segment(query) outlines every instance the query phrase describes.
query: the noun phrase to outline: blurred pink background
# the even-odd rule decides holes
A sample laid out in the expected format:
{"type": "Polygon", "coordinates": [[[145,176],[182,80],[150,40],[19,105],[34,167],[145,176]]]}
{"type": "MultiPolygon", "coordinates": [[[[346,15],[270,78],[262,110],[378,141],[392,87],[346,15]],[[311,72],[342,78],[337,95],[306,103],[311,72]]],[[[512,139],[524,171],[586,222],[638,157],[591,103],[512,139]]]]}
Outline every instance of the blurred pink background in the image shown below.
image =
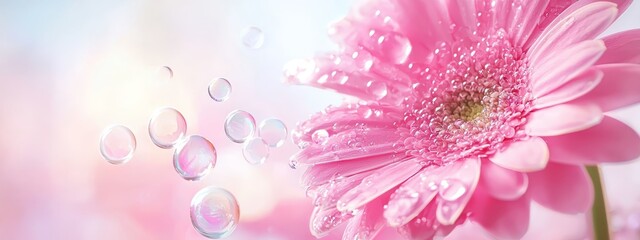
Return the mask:
{"type": "MultiPolygon", "coordinates": [[[[0,2],[0,133],[0,239],[205,239],[192,228],[189,218],[189,204],[194,194],[203,187],[212,185],[226,188],[238,198],[241,214],[239,228],[227,239],[312,239],[307,227],[312,205],[297,182],[304,169],[293,170],[288,167],[288,157],[297,149],[289,140],[282,148],[273,149],[265,165],[253,166],[242,159],[241,146],[227,139],[223,130],[224,117],[233,110],[241,109],[252,113],[258,122],[269,117],[281,118],[291,130],[295,123],[341,99],[336,93],[282,84],[282,67],[288,60],[335,48],[326,35],[327,25],[346,13],[352,1],[336,0],[283,0],[265,1],[246,0],[132,1],[29,1],[5,0],[0,2]],[[183,181],[172,167],[172,151],[158,148],[149,139],[147,124],[152,111],[163,106],[172,106],[181,111],[188,124],[187,134],[199,134],[210,140],[218,150],[218,163],[208,176],[197,182],[183,181]],[[101,158],[98,148],[100,132],[109,124],[123,124],[131,128],[137,138],[138,148],[132,160],[125,165],[111,165],[101,158]],[[234,87],[230,99],[222,103],[214,102],[207,94],[208,82],[219,77],[226,77],[234,87]],[[242,34],[249,25],[264,30],[265,42],[261,49],[251,49],[242,45],[242,34]],[[168,81],[159,81],[155,71],[166,65],[173,69],[174,77],[168,81]]],[[[612,225],[619,239],[640,239],[640,160],[635,162],[604,167],[606,189],[612,215],[612,225]]],[[[590,239],[589,219],[583,215],[563,215],[533,205],[532,225],[525,239],[590,239]]],[[[640,27],[640,2],[636,1],[606,34],[640,27]]],[[[640,131],[640,106],[611,113],[640,131]]],[[[393,231],[387,231],[381,239],[395,238],[393,231]]],[[[340,238],[341,231],[336,231],[328,239],[340,238]]],[[[451,238],[466,236],[458,231],[451,238]]]]}

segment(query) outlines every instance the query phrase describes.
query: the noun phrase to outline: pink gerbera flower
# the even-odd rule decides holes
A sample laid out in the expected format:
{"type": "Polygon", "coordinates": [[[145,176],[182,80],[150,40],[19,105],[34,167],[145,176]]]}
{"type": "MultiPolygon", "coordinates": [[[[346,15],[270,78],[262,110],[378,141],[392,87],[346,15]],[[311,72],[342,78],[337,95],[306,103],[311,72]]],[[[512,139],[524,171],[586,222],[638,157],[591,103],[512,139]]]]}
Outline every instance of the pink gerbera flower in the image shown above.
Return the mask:
{"type": "Polygon", "coordinates": [[[358,98],[338,107],[330,107],[299,125],[293,140],[303,149],[292,158],[292,162],[310,166],[302,178],[316,207],[310,222],[311,233],[320,238],[341,223],[348,222],[344,239],[371,239],[385,226],[397,227],[406,237],[423,239],[447,234],[456,226],[467,220],[476,222],[497,238],[519,238],[528,228],[530,201],[567,213],[586,212],[593,202],[593,187],[582,165],[632,160],[640,155],[640,138],[635,130],[603,113],[640,101],[640,31],[634,30],[595,40],[629,4],[628,0],[607,1],[527,0],[374,0],[361,3],[346,17],[331,28],[330,35],[342,46],[339,52],[290,63],[284,71],[288,82],[330,89],[358,98]]]}

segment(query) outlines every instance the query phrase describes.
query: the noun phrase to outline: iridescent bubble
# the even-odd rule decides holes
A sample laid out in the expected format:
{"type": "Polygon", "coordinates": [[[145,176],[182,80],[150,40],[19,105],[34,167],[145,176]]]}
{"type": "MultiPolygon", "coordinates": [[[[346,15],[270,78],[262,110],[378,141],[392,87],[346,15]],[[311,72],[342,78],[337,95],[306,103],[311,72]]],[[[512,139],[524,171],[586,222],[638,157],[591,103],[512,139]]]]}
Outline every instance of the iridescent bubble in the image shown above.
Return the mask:
{"type": "Polygon", "coordinates": [[[227,79],[223,78],[219,78],[212,81],[209,86],[208,89],[209,96],[214,100],[218,102],[222,102],[226,101],[229,97],[231,93],[232,89],[232,87],[230,83],[227,79]]]}
{"type": "Polygon", "coordinates": [[[193,135],[176,145],[176,148],[173,157],[174,168],[180,176],[187,180],[193,181],[198,180],[207,175],[211,168],[216,165],[217,157],[217,153],[213,144],[203,137],[197,135],[193,135]]]}
{"type": "Polygon", "coordinates": [[[279,147],[283,145],[288,135],[288,131],[286,126],[281,120],[272,118],[263,120],[260,124],[259,131],[260,137],[271,147],[279,147]]]}
{"type": "Polygon", "coordinates": [[[136,140],[135,136],[130,129],[124,126],[120,125],[114,125],[106,128],[103,132],[100,139],[100,152],[104,159],[113,164],[122,164],[128,162],[132,157],[136,148],[136,140]]]}
{"type": "Polygon", "coordinates": [[[260,28],[253,26],[251,26],[246,29],[243,36],[242,41],[245,46],[253,49],[257,49],[259,48],[263,45],[264,41],[264,36],[263,32],[260,28]]]}
{"type": "Polygon", "coordinates": [[[187,126],[186,122],[182,114],[177,109],[166,107],[156,110],[150,119],[148,127],[149,134],[151,139],[154,144],[161,148],[165,148],[166,149],[171,148],[185,137],[187,126]]]}
{"type": "Polygon", "coordinates": [[[255,131],[256,125],[254,117],[250,113],[240,110],[235,110],[229,114],[226,118],[224,125],[224,129],[226,134],[230,140],[237,143],[241,143],[245,142],[248,138],[252,137],[255,131]]]}
{"type": "Polygon", "coordinates": [[[270,149],[266,142],[261,138],[252,138],[245,143],[243,149],[243,155],[246,161],[253,165],[259,165],[263,164],[268,157],[270,149]]]}
{"type": "Polygon", "coordinates": [[[190,215],[191,221],[194,227],[199,233],[208,238],[215,239],[223,238],[229,236],[235,229],[239,220],[239,207],[236,199],[230,192],[224,189],[215,187],[207,187],[197,192],[192,199],[190,209],[190,215]]]}

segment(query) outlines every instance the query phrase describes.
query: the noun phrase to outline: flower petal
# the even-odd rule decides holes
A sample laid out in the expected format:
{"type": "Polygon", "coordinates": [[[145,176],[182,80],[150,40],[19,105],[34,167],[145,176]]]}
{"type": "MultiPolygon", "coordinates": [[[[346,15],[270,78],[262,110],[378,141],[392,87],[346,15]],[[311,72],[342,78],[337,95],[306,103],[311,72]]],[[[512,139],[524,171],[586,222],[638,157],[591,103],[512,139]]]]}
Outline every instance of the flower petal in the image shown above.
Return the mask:
{"type": "Polygon", "coordinates": [[[385,220],[382,215],[385,205],[389,198],[390,193],[386,193],[365,205],[362,210],[362,212],[351,220],[347,226],[343,235],[343,239],[354,239],[363,240],[374,239],[375,237],[386,224],[385,220]]]}
{"type": "Polygon", "coordinates": [[[494,163],[507,169],[522,172],[528,172],[542,170],[546,165],[549,158],[549,151],[545,142],[542,138],[536,137],[532,137],[526,140],[512,142],[505,146],[504,150],[495,153],[490,159],[494,163]]]}
{"type": "Polygon", "coordinates": [[[357,209],[405,181],[421,169],[422,165],[416,161],[412,160],[408,160],[386,166],[372,172],[373,173],[362,180],[361,184],[342,195],[338,201],[337,206],[338,210],[343,211],[352,211],[357,209]]]}
{"type": "Polygon", "coordinates": [[[497,239],[520,239],[527,231],[529,226],[530,204],[530,197],[526,194],[516,200],[506,201],[493,198],[487,194],[485,189],[479,188],[473,198],[469,203],[468,210],[471,213],[470,220],[478,223],[486,230],[490,233],[497,239]]]}
{"type": "Polygon", "coordinates": [[[384,212],[384,216],[390,226],[395,227],[404,225],[417,216],[438,193],[438,185],[444,168],[434,166],[430,166],[422,170],[417,174],[412,177],[405,182],[392,194],[387,207],[384,212]]]}
{"type": "Polygon", "coordinates": [[[582,74],[570,80],[565,84],[550,92],[541,96],[535,96],[534,105],[534,109],[540,109],[552,106],[570,101],[586,94],[597,86],[601,81],[604,75],[601,71],[593,68],[586,71],[582,74]]]}
{"type": "Polygon", "coordinates": [[[400,161],[405,160],[406,156],[397,154],[384,154],[386,155],[381,155],[346,161],[333,162],[315,165],[308,168],[303,175],[301,179],[302,186],[322,185],[336,178],[352,176],[352,175],[368,171],[400,161]]]}
{"type": "Polygon", "coordinates": [[[311,233],[314,237],[319,238],[323,237],[329,234],[330,231],[338,227],[342,223],[352,218],[352,215],[338,211],[336,208],[329,208],[315,207],[313,212],[311,216],[309,225],[311,233]]]}
{"type": "Polygon", "coordinates": [[[605,74],[600,84],[587,94],[577,99],[576,101],[590,102],[599,105],[603,112],[613,110],[638,103],[640,102],[640,65],[634,64],[609,64],[605,65],[595,66],[605,74]]]}
{"type": "Polygon", "coordinates": [[[579,42],[595,38],[601,33],[614,21],[617,16],[617,12],[616,4],[608,2],[594,2],[581,7],[566,16],[560,20],[552,22],[541,34],[528,51],[532,66],[536,66],[546,58],[549,54],[579,42]]]}
{"type": "Polygon", "coordinates": [[[455,163],[449,165],[446,170],[448,172],[440,182],[439,195],[439,200],[437,203],[436,215],[439,222],[444,225],[451,225],[456,222],[474,193],[480,176],[480,159],[469,159],[456,161],[455,163]]]}
{"type": "Polygon", "coordinates": [[[412,220],[408,223],[398,228],[398,232],[402,235],[407,239],[433,239],[434,235],[443,236],[447,235],[457,226],[461,224],[466,220],[466,216],[462,215],[454,224],[446,226],[441,224],[440,222],[436,220],[436,213],[437,207],[435,202],[432,202],[426,206],[423,211],[419,214],[412,220]]]}
{"type": "Polygon", "coordinates": [[[611,117],[605,116],[601,123],[591,128],[581,131],[557,136],[543,137],[548,146],[551,160],[557,162],[571,164],[595,164],[605,162],[619,162],[632,160],[640,156],[640,136],[631,128],[625,124],[611,117]]]}
{"type": "Polygon", "coordinates": [[[543,63],[533,65],[534,71],[531,76],[533,81],[532,92],[534,96],[542,96],[556,89],[569,81],[574,77],[582,73],[593,65],[606,49],[601,40],[589,40],[573,45],[561,51],[543,63]]]}
{"type": "Polygon", "coordinates": [[[336,208],[337,203],[338,199],[348,191],[360,184],[364,178],[370,174],[370,172],[362,172],[364,173],[357,174],[347,177],[341,177],[332,179],[330,182],[321,185],[317,185],[309,186],[306,191],[307,196],[313,198],[313,205],[325,208],[336,208]]]}
{"type": "Polygon", "coordinates": [[[552,162],[542,171],[529,173],[529,191],[533,200],[548,208],[565,213],[582,213],[588,211],[592,205],[593,201],[593,188],[589,177],[583,167],[566,165],[552,162]]]}
{"type": "Polygon", "coordinates": [[[482,166],[482,171],[480,177],[480,181],[483,186],[483,189],[486,189],[489,194],[497,199],[504,200],[514,200],[519,198],[527,191],[528,185],[528,179],[527,174],[507,169],[499,166],[490,162],[485,162],[482,166]]]}
{"type": "Polygon", "coordinates": [[[537,23],[542,15],[550,0],[536,0],[534,1],[522,1],[520,6],[514,6],[512,10],[508,19],[510,22],[508,29],[512,36],[513,37],[514,45],[519,47],[524,45],[529,39],[529,37],[537,27],[537,23]]]}
{"type": "Polygon", "coordinates": [[[607,49],[600,59],[598,60],[597,64],[627,63],[640,64],[640,29],[633,29],[608,36],[603,39],[607,49]]]}
{"type": "Polygon", "coordinates": [[[526,133],[531,136],[555,136],[578,131],[586,129],[598,124],[602,120],[603,115],[599,107],[595,104],[583,103],[565,103],[531,112],[528,117],[528,121],[525,126],[526,133]]]}

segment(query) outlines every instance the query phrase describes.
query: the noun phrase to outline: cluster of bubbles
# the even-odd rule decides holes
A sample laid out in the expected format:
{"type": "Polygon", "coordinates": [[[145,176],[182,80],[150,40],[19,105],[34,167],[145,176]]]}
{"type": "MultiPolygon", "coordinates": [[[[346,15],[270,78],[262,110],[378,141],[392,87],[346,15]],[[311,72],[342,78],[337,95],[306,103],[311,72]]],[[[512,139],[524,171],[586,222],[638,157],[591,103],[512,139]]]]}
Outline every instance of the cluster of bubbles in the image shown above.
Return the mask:
{"type": "MultiPolygon", "coordinates": [[[[215,146],[203,136],[197,135],[187,135],[187,123],[181,112],[174,108],[164,107],[155,111],[150,118],[148,125],[148,131],[150,138],[155,145],[163,149],[173,149],[173,163],[176,171],[184,180],[197,181],[207,175],[217,162],[217,152],[215,146]]],[[[224,131],[230,140],[237,143],[244,143],[243,154],[246,160],[253,165],[263,164],[268,156],[271,147],[278,147],[284,144],[288,133],[285,124],[281,121],[273,118],[262,121],[257,130],[255,120],[252,115],[244,111],[236,110],[227,116],[224,126],[224,131]]],[[[198,191],[192,199],[190,210],[191,221],[195,229],[203,236],[214,239],[224,238],[232,233],[238,224],[239,216],[239,207],[234,195],[225,189],[214,187],[207,187],[198,191]]],[[[113,164],[123,164],[132,159],[137,146],[136,136],[128,127],[121,125],[113,125],[106,128],[100,136],[100,153],[104,159],[113,164]]],[[[208,94],[215,102],[224,102],[229,98],[232,90],[231,84],[225,77],[212,80],[208,87],[208,94]]],[[[262,32],[259,28],[249,27],[243,38],[243,44],[252,49],[260,48],[264,40],[262,32]]],[[[172,78],[174,73],[170,67],[164,66],[157,70],[163,81],[172,78]]]]}

